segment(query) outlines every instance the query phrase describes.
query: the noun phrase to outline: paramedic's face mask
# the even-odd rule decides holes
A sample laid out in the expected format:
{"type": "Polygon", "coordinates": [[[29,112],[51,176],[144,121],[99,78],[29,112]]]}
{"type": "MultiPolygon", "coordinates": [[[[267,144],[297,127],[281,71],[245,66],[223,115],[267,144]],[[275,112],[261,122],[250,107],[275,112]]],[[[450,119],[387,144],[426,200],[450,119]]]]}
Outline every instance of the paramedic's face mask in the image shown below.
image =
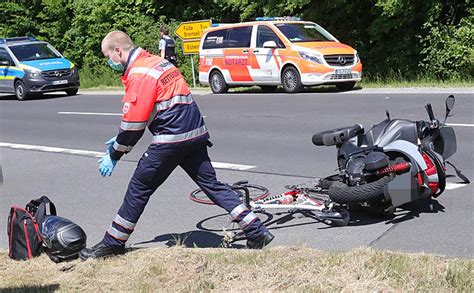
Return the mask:
{"type": "Polygon", "coordinates": [[[120,61],[120,57],[121,53],[117,47],[116,49],[109,54],[108,53],[109,57],[108,63],[110,67],[114,70],[119,71],[124,71],[124,67],[122,63],[120,61]]]}
{"type": "Polygon", "coordinates": [[[124,71],[124,66],[120,63],[115,63],[111,57],[108,61],[109,66],[114,70],[119,71],[124,71]]]}

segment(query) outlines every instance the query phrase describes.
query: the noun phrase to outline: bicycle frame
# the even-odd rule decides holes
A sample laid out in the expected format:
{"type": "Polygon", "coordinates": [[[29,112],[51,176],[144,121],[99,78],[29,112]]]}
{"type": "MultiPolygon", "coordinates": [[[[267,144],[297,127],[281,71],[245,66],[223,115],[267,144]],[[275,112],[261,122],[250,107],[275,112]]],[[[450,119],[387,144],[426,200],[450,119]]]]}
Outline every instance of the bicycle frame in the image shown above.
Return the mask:
{"type": "MultiPolygon", "coordinates": [[[[335,203],[329,200],[316,199],[308,195],[309,192],[303,188],[292,186],[291,190],[275,196],[270,196],[266,198],[254,201],[249,201],[249,194],[245,187],[234,188],[244,191],[246,204],[252,211],[259,212],[265,212],[265,210],[280,210],[285,209],[290,210],[290,213],[301,211],[311,212],[313,217],[323,222],[330,221],[330,224],[334,226],[346,226],[349,221],[349,213],[347,210],[339,208],[335,203]]],[[[229,231],[224,228],[224,237],[222,243],[224,247],[231,247],[233,242],[244,240],[246,239],[243,230],[237,233],[229,231]]]]}
{"type": "Polygon", "coordinates": [[[271,197],[256,201],[250,201],[249,204],[252,209],[258,211],[263,211],[267,209],[295,209],[302,210],[321,211],[330,210],[334,207],[334,203],[330,202],[319,201],[308,196],[307,193],[301,190],[293,190],[281,194],[277,197],[271,197]]]}
{"type": "Polygon", "coordinates": [[[291,212],[300,211],[309,211],[314,212],[314,216],[323,221],[330,221],[333,226],[346,226],[349,221],[349,212],[328,199],[317,199],[314,197],[309,196],[309,193],[307,189],[292,185],[291,190],[278,195],[269,197],[255,201],[250,201],[248,197],[247,192],[245,197],[247,206],[252,210],[258,212],[263,212],[266,210],[273,210],[271,209],[280,210],[285,209],[291,212]]]}
{"type": "MultiPolygon", "coordinates": [[[[286,210],[290,213],[300,212],[317,220],[333,226],[346,226],[349,222],[350,216],[348,211],[336,203],[330,200],[321,186],[319,186],[319,177],[316,183],[312,183],[310,188],[299,185],[286,186],[289,191],[276,195],[268,196],[268,189],[260,186],[260,188],[266,190],[265,196],[255,200],[251,200],[249,188],[246,186],[253,187],[246,181],[240,181],[232,185],[232,189],[240,194],[243,201],[248,208],[255,212],[264,212],[268,210],[286,210]]],[[[235,232],[227,230],[230,224],[236,224],[229,218],[228,224],[223,227],[224,237],[222,243],[224,247],[230,247],[234,242],[246,239],[244,231],[235,232]]]]}

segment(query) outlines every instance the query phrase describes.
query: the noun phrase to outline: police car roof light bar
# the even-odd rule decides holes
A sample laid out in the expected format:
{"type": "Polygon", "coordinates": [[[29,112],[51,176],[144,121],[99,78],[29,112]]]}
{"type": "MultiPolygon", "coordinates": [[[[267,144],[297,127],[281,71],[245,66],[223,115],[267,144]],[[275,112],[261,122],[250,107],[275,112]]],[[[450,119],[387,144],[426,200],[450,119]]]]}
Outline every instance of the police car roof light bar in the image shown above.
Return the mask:
{"type": "Polygon", "coordinates": [[[303,20],[299,17],[287,16],[283,16],[285,17],[258,17],[254,20],[259,21],[299,21],[303,20]]]}
{"type": "Polygon", "coordinates": [[[21,37],[16,37],[4,38],[0,38],[0,43],[14,42],[23,41],[36,41],[36,38],[31,36],[25,36],[21,37]]]}

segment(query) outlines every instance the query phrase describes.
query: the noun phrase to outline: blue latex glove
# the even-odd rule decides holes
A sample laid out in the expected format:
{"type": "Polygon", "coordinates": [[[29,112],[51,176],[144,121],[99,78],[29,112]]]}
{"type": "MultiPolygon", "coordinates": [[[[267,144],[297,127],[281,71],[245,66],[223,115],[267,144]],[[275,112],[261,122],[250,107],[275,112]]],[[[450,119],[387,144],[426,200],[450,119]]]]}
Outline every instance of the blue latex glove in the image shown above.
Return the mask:
{"type": "Polygon", "coordinates": [[[117,137],[117,136],[110,138],[109,140],[104,143],[107,145],[107,154],[110,154],[117,137]]]}
{"type": "Polygon", "coordinates": [[[109,154],[107,154],[97,161],[100,163],[99,167],[99,171],[100,175],[104,177],[113,175],[112,174],[113,170],[117,163],[117,161],[111,159],[109,154]]]}

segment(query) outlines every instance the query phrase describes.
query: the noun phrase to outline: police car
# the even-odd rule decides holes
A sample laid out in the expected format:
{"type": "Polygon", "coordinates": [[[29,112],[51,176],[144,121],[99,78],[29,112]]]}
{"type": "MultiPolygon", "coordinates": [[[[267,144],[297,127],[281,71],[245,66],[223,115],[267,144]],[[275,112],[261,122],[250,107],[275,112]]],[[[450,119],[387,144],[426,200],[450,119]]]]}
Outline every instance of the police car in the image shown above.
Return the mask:
{"type": "Polygon", "coordinates": [[[33,94],[40,94],[46,92],[61,91],[65,91],[67,95],[73,95],[77,94],[80,84],[78,72],[74,64],[65,58],[52,46],[48,43],[43,41],[38,41],[33,37],[16,37],[14,38],[0,38],[0,93],[15,93],[18,100],[24,100],[33,94]]]}

